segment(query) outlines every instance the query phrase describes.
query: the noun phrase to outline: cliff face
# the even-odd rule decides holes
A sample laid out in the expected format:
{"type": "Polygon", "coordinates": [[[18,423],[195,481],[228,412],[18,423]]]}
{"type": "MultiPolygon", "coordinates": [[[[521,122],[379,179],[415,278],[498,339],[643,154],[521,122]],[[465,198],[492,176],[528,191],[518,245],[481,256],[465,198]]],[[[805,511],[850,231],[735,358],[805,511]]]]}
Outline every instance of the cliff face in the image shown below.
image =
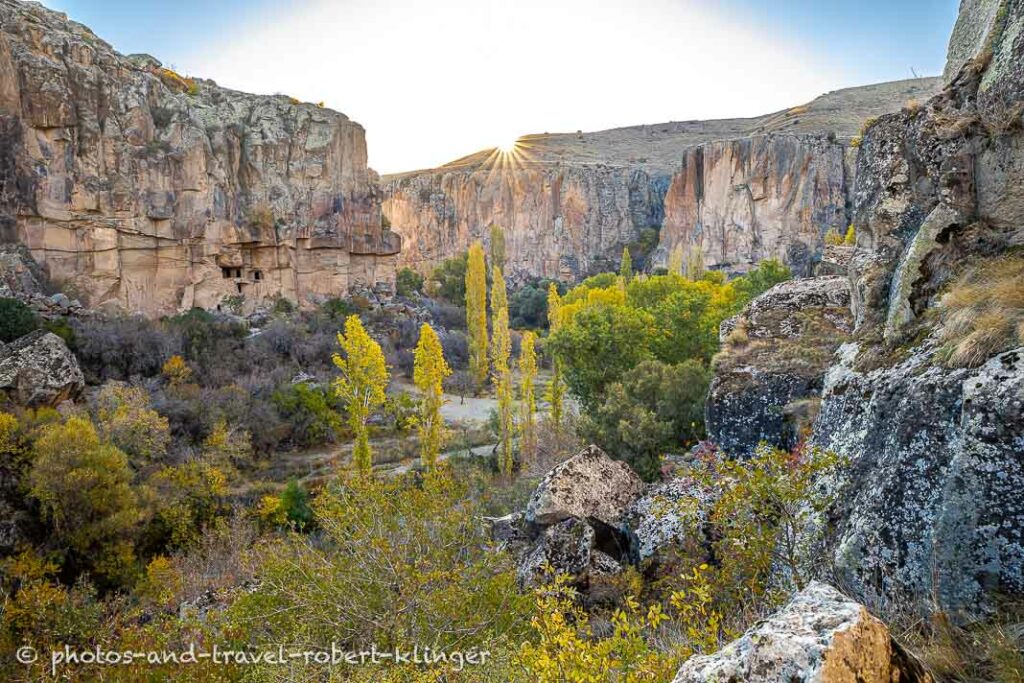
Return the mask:
{"type": "Polygon", "coordinates": [[[38,5],[0,0],[0,182],[5,206],[2,238],[25,243],[53,280],[74,289],[93,306],[111,306],[155,315],[195,306],[213,308],[230,296],[247,308],[280,295],[300,302],[345,292],[353,283],[391,282],[400,239],[380,227],[379,194],[367,168],[364,129],[340,113],[276,96],[257,96],[224,89],[209,81],[182,78],[146,55],[122,56],[84,27],[38,5]]]}
{"type": "Polygon", "coordinates": [[[850,141],[867,118],[898,110],[906,101],[930,97],[939,85],[938,79],[919,79],[837,91],[790,110],[752,119],[676,122],[589,133],[529,135],[520,139],[514,152],[484,151],[434,169],[384,177],[384,213],[407,242],[401,263],[424,269],[467,248],[475,238],[487,242],[491,224],[504,228],[510,267],[518,277],[539,276],[576,279],[600,270],[616,268],[624,245],[653,242],[645,229],[660,230],[658,245],[645,265],[664,266],[673,247],[700,246],[710,266],[740,271],[766,257],[778,257],[806,274],[820,255],[823,237],[829,228],[846,229],[853,171],[850,141]]]}

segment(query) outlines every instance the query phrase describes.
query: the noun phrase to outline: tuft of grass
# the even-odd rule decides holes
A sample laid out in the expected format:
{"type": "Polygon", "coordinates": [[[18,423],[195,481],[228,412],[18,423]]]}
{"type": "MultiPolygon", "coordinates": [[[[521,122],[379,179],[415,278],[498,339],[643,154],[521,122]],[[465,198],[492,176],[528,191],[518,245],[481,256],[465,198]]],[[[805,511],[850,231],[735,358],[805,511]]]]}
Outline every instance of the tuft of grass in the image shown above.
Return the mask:
{"type": "Polygon", "coordinates": [[[940,321],[939,334],[946,346],[947,362],[952,367],[976,367],[992,356],[1024,343],[1024,254],[1018,254],[982,261],[969,265],[941,299],[937,312],[940,321]]]}
{"type": "Polygon", "coordinates": [[[955,624],[943,613],[934,614],[926,623],[920,623],[906,632],[899,638],[922,662],[937,680],[988,683],[1019,683],[1024,680],[1024,616],[1019,605],[1003,605],[990,620],[962,625],[955,624]]]}
{"type": "Polygon", "coordinates": [[[904,108],[907,112],[911,113],[915,113],[921,109],[922,105],[920,101],[915,98],[910,98],[905,102],[904,108]]]}

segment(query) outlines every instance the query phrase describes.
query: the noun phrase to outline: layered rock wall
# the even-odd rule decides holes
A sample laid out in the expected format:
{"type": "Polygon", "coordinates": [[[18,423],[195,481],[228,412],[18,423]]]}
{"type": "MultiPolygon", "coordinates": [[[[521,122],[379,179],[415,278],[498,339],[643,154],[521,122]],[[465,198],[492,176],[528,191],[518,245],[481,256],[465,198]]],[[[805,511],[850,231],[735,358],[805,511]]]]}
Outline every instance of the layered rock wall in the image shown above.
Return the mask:
{"type": "Polygon", "coordinates": [[[0,238],[24,242],[54,281],[76,291],[94,306],[111,306],[154,315],[196,306],[214,308],[228,297],[243,297],[245,307],[281,295],[300,302],[344,293],[353,282],[391,282],[401,240],[381,228],[378,192],[367,166],[364,128],[339,113],[282,96],[266,97],[226,90],[209,81],[184,78],[145,55],[121,56],[88,29],[34,3],[0,0],[0,185],[3,195],[0,238]]]}

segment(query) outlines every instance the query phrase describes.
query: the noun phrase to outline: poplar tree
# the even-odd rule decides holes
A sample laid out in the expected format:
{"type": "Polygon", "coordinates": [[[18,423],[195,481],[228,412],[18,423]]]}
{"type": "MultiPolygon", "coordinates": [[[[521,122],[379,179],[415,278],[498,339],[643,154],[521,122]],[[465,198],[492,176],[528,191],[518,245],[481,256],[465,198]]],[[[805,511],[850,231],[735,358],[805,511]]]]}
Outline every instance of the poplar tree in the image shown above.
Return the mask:
{"type": "Polygon", "coordinates": [[[506,285],[501,269],[495,266],[492,270],[491,310],[492,322],[491,356],[494,380],[497,393],[501,448],[499,456],[499,470],[506,476],[511,474],[513,467],[512,439],[513,427],[513,401],[509,361],[511,352],[506,285]]]}
{"type": "Polygon", "coordinates": [[[695,281],[699,279],[704,275],[705,269],[702,249],[697,245],[691,245],[688,251],[686,261],[686,269],[685,276],[689,279],[695,281]]]}
{"type": "Polygon", "coordinates": [[[491,267],[496,266],[504,270],[506,263],[506,244],[505,233],[502,227],[493,224],[490,229],[490,247],[491,267]]]}
{"type": "Polygon", "coordinates": [[[536,409],[535,391],[534,386],[537,370],[535,346],[535,334],[530,331],[525,331],[522,338],[519,360],[520,384],[520,397],[522,413],[520,427],[521,436],[520,451],[526,458],[534,455],[537,446],[534,419],[534,413],[536,409]]]}
{"type": "Polygon", "coordinates": [[[432,469],[439,455],[445,436],[444,424],[441,413],[443,402],[443,380],[452,373],[444,358],[442,346],[436,333],[429,324],[424,323],[420,330],[419,340],[414,353],[414,382],[422,396],[418,429],[420,444],[421,462],[425,468],[432,469]]]}
{"type": "Polygon", "coordinates": [[[683,247],[681,244],[675,246],[670,252],[668,257],[667,270],[668,274],[673,275],[682,275],[683,263],[684,256],[683,251],[683,247]]]}
{"type": "Polygon", "coordinates": [[[341,374],[335,380],[335,392],[347,408],[349,425],[355,436],[353,463],[360,472],[367,473],[372,469],[372,454],[369,443],[367,422],[372,411],[384,403],[389,376],[383,352],[379,346],[366,331],[357,315],[351,315],[346,319],[344,333],[339,333],[337,338],[344,355],[335,353],[332,359],[341,374]]]}
{"type": "MultiPolygon", "coordinates": [[[[556,431],[561,429],[563,414],[563,400],[565,392],[565,387],[560,364],[558,358],[553,358],[552,363],[553,370],[552,377],[545,394],[545,398],[550,406],[550,419],[556,431]]],[[[548,317],[550,333],[554,334],[560,326],[560,317],[561,297],[554,282],[549,284],[547,301],[548,305],[548,317]]]]}
{"type": "Polygon", "coordinates": [[[488,352],[486,270],[484,252],[481,244],[478,240],[470,246],[468,253],[468,262],[466,274],[466,307],[469,353],[469,369],[474,381],[478,387],[486,381],[488,372],[488,352]]]}
{"type": "Polygon", "coordinates": [[[631,256],[627,246],[623,250],[620,267],[620,274],[624,281],[627,285],[631,280],[633,275],[631,256]]]}

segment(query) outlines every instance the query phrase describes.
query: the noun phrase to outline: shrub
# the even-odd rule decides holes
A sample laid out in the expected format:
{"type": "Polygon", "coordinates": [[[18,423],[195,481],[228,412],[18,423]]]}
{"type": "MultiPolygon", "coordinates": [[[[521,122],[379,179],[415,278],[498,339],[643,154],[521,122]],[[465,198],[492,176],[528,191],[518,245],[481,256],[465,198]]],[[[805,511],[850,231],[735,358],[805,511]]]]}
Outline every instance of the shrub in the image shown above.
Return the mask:
{"type": "Polygon", "coordinates": [[[843,242],[845,246],[856,246],[857,239],[856,234],[856,230],[853,224],[850,224],[846,232],[844,237],[843,242]]]}
{"type": "Polygon", "coordinates": [[[38,328],[38,320],[32,310],[25,304],[19,300],[12,298],[0,298],[0,341],[8,343],[25,335],[38,328]]]}
{"type": "Polygon", "coordinates": [[[945,344],[944,350],[948,364],[955,367],[975,367],[996,354],[1024,343],[1024,254],[1017,253],[1000,258],[980,260],[967,266],[941,299],[936,311],[939,321],[939,335],[945,344]]]}
{"type": "Polygon", "coordinates": [[[431,275],[431,279],[435,286],[435,293],[450,303],[459,306],[463,306],[465,302],[466,286],[466,273],[468,265],[468,251],[455,257],[447,259],[434,269],[431,275]]]}
{"type": "Polygon", "coordinates": [[[290,441],[297,447],[310,447],[333,441],[344,426],[339,404],[333,392],[326,388],[302,382],[287,384],[276,389],[272,395],[272,402],[291,429],[290,441]]]}
{"type": "Polygon", "coordinates": [[[401,296],[410,297],[422,291],[424,280],[423,276],[409,268],[405,267],[398,270],[396,277],[396,293],[401,296]]]}
{"type": "Polygon", "coordinates": [[[844,242],[843,236],[834,226],[825,233],[824,240],[825,244],[831,246],[842,246],[844,242]]]}

